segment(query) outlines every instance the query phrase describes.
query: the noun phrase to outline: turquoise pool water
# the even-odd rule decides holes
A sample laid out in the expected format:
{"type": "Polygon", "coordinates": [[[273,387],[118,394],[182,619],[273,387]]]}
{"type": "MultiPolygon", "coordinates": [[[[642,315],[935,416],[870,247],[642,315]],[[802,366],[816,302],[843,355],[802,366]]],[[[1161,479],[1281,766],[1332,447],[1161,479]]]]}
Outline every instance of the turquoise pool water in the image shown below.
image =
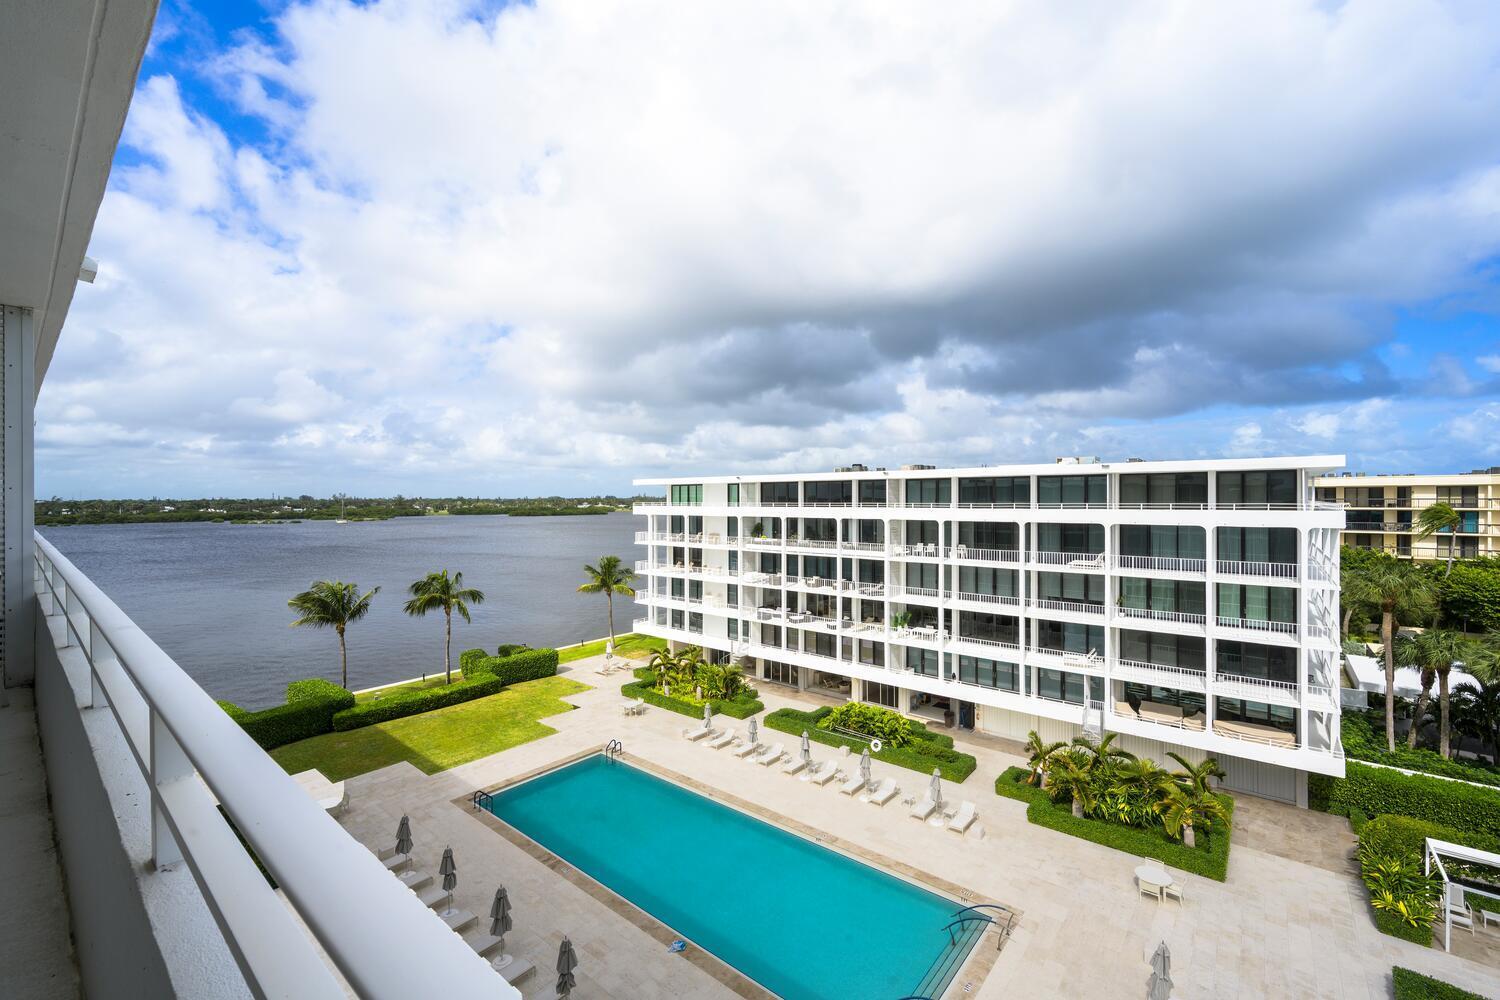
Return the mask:
{"type": "MultiPolygon", "coordinates": [[[[955,970],[973,942],[965,938],[955,950],[945,929],[961,905],[626,764],[595,755],[492,796],[492,813],[682,935],[786,1000],[894,1000],[911,995],[940,954],[955,970]]],[[[840,798],[829,789],[827,808],[868,809],[866,805],[840,798]]],[[[914,837],[927,834],[912,824],[914,837]]]]}

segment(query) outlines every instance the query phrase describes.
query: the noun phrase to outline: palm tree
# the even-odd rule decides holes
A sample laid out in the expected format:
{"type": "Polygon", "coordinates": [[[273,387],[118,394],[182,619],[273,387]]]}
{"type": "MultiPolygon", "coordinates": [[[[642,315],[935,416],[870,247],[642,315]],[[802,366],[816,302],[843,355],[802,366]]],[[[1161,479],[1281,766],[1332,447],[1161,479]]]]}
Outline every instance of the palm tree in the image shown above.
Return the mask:
{"type": "Polygon", "coordinates": [[[1046,768],[1049,758],[1068,744],[1060,741],[1050,743],[1044,742],[1036,731],[1032,730],[1028,734],[1028,739],[1025,746],[1028,756],[1029,773],[1026,782],[1046,788],[1046,768]]]}
{"type": "Polygon", "coordinates": [[[613,621],[613,595],[617,593],[633,597],[636,591],[630,585],[636,575],[634,571],[623,563],[619,556],[607,555],[599,560],[598,566],[585,565],[584,570],[590,579],[576,589],[581,593],[597,593],[602,592],[606,595],[608,606],[608,623],[611,648],[614,644],[615,632],[613,621]]]}
{"type": "Polygon", "coordinates": [[[1433,670],[1437,676],[1439,695],[1439,752],[1445,757],[1449,756],[1451,737],[1451,702],[1448,677],[1455,662],[1464,662],[1469,659],[1475,644],[1461,632],[1448,629],[1429,629],[1416,637],[1412,643],[1427,668],[1433,670]]]}
{"type": "Polygon", "coordinates": [[[365,616],[369,611],[372,598],[381,590],[378,586],[362,594],[357,584],[326,580],[314,582],[309,589],[288,600],[288,606],[302,615],[290,625],[294,627],[334,628],[339,640],[342,688],[348,688],[347,671],[346,628],[348,624],[365,616]]]}
{"type": "Polygon", "coordinates": [[[1208,779],[1221,780],[1228,775],[1218,764],[1216,759],[1211,757],[1205,758],[1200,764],[1193,764],[1175,752],[1168,751],[1167,755],[1177,762],[1181,770],[1171,775],[1177,784],[1198,794],[1208,795],[1212,790],[1208,779]]]}
{"type": "Polygon", "coordinates": [[[1088,737],[1082,736],[1074,737],[1071,742],[1072,746],[1087,756],[1087,768],[1091,774],[1099,772],[1111,772],[1117,765],[1137,760],[1136,756],[1128,751],[1112,746],[1119,733],[1111,732],[1105,734],[1096,742],[1088,737]]]}
{"type": "Polygon", "coordinates": [[[668,680],[679,668],[678,657],[667,649],[655,650],[648,661],[647,666],[654,673],[654,686],[661,689],[668,680]]]}
{"type": "MultiPolygon", "coordinates": [[[[1481,745],[1490,744],[1492,761],[1500,761],[1500,681],[1480,681],[1479,687],[1463,686],[1454,693],[1453,722],[1455,730],[1478,741],[1481,745]]],[[[1471,670],[1477,665],[1469,664],[1471,670]]]]}
{"type": "Polygon", "coordinates": [[[1170,790],[1163,816],[1163,822],[1169,834],[1182,837],[1184,844],[1190,848],[1196,846],[1195,829],[1201,827],[1206,830],[1215,824],[1228,822],[1228,816],[1222,802],[1216,794],[1190,785],[1176,784],[1170,790]]]}
{"type": "Polygon", "coordinates": [[[430,611],[441,609],[445,615],[445,640],[444,655],[446,682],[451,684],[451,620],[455,611],[467,622],[471,622],[469,604],[481,604],[485,598],[483,593],[475,588],[463,588],[463,573],[457,572],[450,577],[446,569],[439,572],[434,572],[410,585],[409,592],[412,596],[403,607],[407,614],[416,617],[423,617],[430,611]]]}
{"type": "Polygon", "coordinates": [[[1081,819],[1087,810],[1092,810],[1095,804],[1093,777],[1091,772],[1093,759],[1089,758],[1076,747],[1071,747],[1066,750],[1055,754],[1048,761],[1048,783],[1051,796],[1054,801],[1060,800],[1064,794],[1070,796],[1072,815],[1081,819]]]}
{"type": "Polygon", "coordinates": [[[1447,565],[1445,576],[1450,575],[1453,568],[1455,536],[1462,523],[1462,516],[1449,504],[1439,501],[1424,508],[1417,516],[1418,529],[1415,536],[1418,540],[1423,540],[1439,532],[1446,533],[1448,545],[1447,565]]]}
{"type": "Polygon", "coordinates": [[[1384,560],[1370,565],[1351,579],[1360,597],[1378,606],[1381,613],[1381,634],[1384,652],[1386,688],[1386,731],[1388,750],[1395,751],[1395,630],[1398,616],[1411,617],[1426,612],[1434,602],[1435,587],[1431,577],[1411,564],[1394,560],[1384,560]]]}
{"type": "Polygon", "coordinates": [[[1419,669],[1421,688],[1412,712],[1412,721],[1407,734],[1407,748],[1415,747],[1431,696],[1431,691],[1436,679],[1436,673],[1426,660],[1414,639],[1397,636],[1395,659],[1399,666],[1413,667],[1419,669]]]}

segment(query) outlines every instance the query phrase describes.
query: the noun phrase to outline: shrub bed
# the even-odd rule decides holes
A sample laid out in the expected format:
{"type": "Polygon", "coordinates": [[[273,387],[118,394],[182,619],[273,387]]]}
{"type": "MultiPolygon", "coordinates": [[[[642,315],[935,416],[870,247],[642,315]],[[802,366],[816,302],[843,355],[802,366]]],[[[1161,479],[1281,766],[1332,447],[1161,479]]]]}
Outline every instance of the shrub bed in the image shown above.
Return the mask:
{"type": "Polygon", "coordinates": [[[1477,783],[1500,786],[1500,769],[1488,765],[1451,760],[1432,750],[1423,748],[1408,748],[1404,742],[1399,742],[1395,751],[1386,750],[1383,718],[1377,728],[1368,713],[1350,713],[1342,716],[1341,728],[1342,742],[1347,757],[1358,759],[1414,771],[1425,772],[1477,783]]]}
{"type": "Polygon", "coordinates": [[[1401,967],[1395,967],[1392,974],[1394,991],[1394,1000],[1485,1000],[1481,995],[1401,967]]]}
{"type": "MultiPolygon", "coordinates": [[[[622,686],[621,695],[628,699],[640,699],[651,705],[687,716],[701,719],[704,703],[691,698],[685,699],[663,693],[652,686],[652,672],[647,668],[639,668],[634,671],[637,680],[622,686]]],[[[708,699],[706,703],[711,706],[714,714],[744,719],[763,711],[765,706],[758,698],[758,692],[753,688],[746,686],[731,699],[708,699]]]]}
{"type": "Polygon", "coordinates": [[[1441,824],[1463,832],[1500,838],[1500,792],[1421,775],[1407,775],[1387,769],[1362,765],[1351,761],[1347,763],[1345,779],[1309,778],[1309,802],[1316,808],[1346,816],[1356,809],[1368,816],[1399,815],[1441,824]]]}
{"type": "Polygon", "coordinates": [[[218,702],[234,722],[239,724],[262,748],[267,750],[331,731],[335,714],[355,704],[354,694],[329,681],[315,678],[291,682],[287,688],[286,703],[256,712],[247,711],[225,700],[218,702]]]}
{"type": "MultiPolygon", "coordinates": [[[[1140,857],[1153,857],[1172,867],[1220,881],[1225,881],[1231,839],[1229,829],[1210,829],[1195,847],[1187,847],[1183,842],[1170,838],[1162,829],[1134,827],[1099,819],[1074,817],[1068,802],[1054,803],[1046,790],[1024,783],[1029,773],[1025,768],[1010,767],[996,779],[996,794],[1028,803],[1027,816],[1029,822],[1140,857]]],[[[1232,816],[1233,798],[1225,794],[1218,794],[1226,809],[1232,816]]]]}
{"type": "MultiPolygon", "coordinates": [[[[907,744],[899,747],[886,743],[879,752],[872,752],[872,758],[929,775],[935,767],[944,779],[959,783],[965,781],[978,766],[974,756],[955,751],[951,736],[931,732],[921,723],[905,720],[909,723],[907,744]]],[[[798,736],[805,730],[812,741],[831,746],[848,746],[852,751],[861,752],[868,747],[868,741],[832,732],[820,726],[835,710],[825,706],[809,713],[785,708],[768,714],[765,718],[766,727],[798,736]]]]}
{"type": "Polygon", "coordinates": [[[332,717],[333,731],[347,731],[399,718],[431,711],[494,694],[511,684],[555,675],[559,656],[555,649],[527,650],[509,657],[489,657],[480,650],[467,650],[459,657],[465,678],[452,684],[428,688],[397,688],[385,695],[344,709],[332,717]]]}

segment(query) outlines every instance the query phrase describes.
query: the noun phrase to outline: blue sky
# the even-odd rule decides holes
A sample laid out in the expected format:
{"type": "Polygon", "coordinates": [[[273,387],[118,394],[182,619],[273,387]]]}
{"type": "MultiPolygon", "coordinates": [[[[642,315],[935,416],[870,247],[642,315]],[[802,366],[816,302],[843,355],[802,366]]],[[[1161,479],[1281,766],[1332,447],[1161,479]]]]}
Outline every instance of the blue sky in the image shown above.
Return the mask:
{"type": "Polygon", "coordinates": [[[38,406],[39,496],[627,492],[632,476],[916,462],[987,464],[1078,454],[1164,458],[1289,453],[1343,454],[1361,471],[1451,471],[1500,464],[1500,132],[1500,11],[1487,4],[1255,4],[869,5],[829,12],[794,3],[577,5],[399,1],[163,4],[92,244],[101,279],[80,290],[38,406]]]}

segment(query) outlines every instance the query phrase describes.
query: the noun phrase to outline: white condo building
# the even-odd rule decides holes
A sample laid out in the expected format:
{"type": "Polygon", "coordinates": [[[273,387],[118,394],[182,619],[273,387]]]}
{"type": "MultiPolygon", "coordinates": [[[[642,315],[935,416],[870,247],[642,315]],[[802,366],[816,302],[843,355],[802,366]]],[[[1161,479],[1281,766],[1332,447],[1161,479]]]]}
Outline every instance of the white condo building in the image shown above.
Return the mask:
{"type": "Polygon", "coordinates": [[[1062,460],[1057,464],[944,469],[916,465],[887,470],[855,466],[824,473],[643,479],[637,485],[667,487],[663,501],[637,504],[649,558],[637,563],[638,630],[743,663],[756,680],[884,705],[926,721],[1022,741],[1033,728],[1050,741],[1089,732],[1116,732],[1126,749],[1164,761],[1168,749],[1194,759],[1212,754],[1228,772],[1226,787],[1306,805],[1306,773],[1344,774],[1339,728],[1339,534],[1344,525],[1343,506],[1314,499],[1313,478],[1345,464],[1342,455],[1177,462],[1062,460]]]}

